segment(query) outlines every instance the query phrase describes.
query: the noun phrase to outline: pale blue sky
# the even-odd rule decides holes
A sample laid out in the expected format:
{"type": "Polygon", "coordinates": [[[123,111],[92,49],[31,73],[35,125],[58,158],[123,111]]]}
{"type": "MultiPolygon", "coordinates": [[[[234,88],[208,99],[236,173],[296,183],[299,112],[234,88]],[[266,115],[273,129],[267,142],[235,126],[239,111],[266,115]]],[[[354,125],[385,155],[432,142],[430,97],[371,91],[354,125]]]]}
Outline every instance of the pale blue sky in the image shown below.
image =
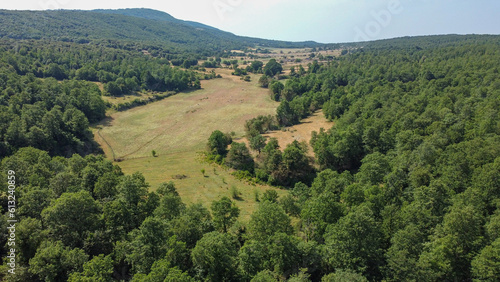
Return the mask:
{"type": "Polygon", "coordinates": [[[272,39],[296,41],[312,40],[325,43],[348,42],[389,38],[405,36],[443,34],[500,34],[500,0],[494,0],[358,0],[231,0],[145,0],[141,1],[135,0],[20,0],[16,1],[2,1],[0,8],[5,9],[32,10],[55,9],[85,9],[150,8],[166,12],[179,19],[196,21],[240,35],[272,39]]]}

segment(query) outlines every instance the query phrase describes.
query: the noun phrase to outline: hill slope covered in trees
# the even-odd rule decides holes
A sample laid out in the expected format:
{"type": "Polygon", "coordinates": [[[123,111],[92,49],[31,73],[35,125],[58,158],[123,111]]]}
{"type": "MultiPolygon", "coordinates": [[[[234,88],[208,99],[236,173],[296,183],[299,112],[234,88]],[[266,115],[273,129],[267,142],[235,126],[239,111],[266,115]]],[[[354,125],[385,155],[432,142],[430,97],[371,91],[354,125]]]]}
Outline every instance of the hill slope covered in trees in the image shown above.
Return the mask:
{"type": "MultiPolygon", "coordinates": [[[[240,174],[253,180],[286,187],[290,194],[279,197],[272,191],[256,196],[261,203],[248,222],[237,221],[240,213],[230,198],[224,197],[211,203],[184,204],[173,183],[163,183],[153,192],[140,172],[125,176],[118,165],[95,153],[87,125],[104,117],[106,109],[98,83],[104,84],[105,94],[133,89],[151,91],[196,89],[198,76],[196,72],[171,66],[167,57],[142,54],[135,49],[146,45],[164,50],[174,48],[178,54],[204,52],[193,47],[197,36],[184,38],[191,30],[188,24],[178,28],[180,43],[163,38],[166,23],[122,15],[104,16],[92,24],[93,12],[58,11],[42,12],[19,12],[1,11],[0,77],[1,205],[0,229],[7,230],[15,217],[15,232],[2,232],[0,238],[0,257],[15,256],[15,265],[5,258],[0,273],[4,281],[386,281],[494,281],[500,276],[500,77],[498,66],[500,59],[500,36],[444,36],[394,39],[364,44],[327,63],[313,62],[304,73],[291,73],[287,82],[280,87],[271,79],[272,98],[282,101],[275,118],[281,127],[296,123],[315,110],[322,109],[327,117],[335,121],[335,127],[314,134],[311,143],[315,153],[314,164],[307,157],[302,144],[294,142],[282,151],[275,140],[265,140],[254,160],[243,143],[231,143],[231,136],[218,131],[207,138],[214,158],[228,166],[248,171],[240,174]],[[116,23],[122,23],[136,37],[120,36],[116,23]],[[52,29],[55,23],[63,25],[64,29],[52,29]],[[97,33],[86,33],[94,27],[97,33]]],[[[209,52],[234,46],[220,38],[205,38],[215,46],[209,52]]],[[[249,122],[248,128],[261,126],[273,117],[262,117],[249,122]]],[[[198,64],[184,59],[185,66],[198,64]]]]}
{"type": "Polygon", "coordinates": [[[118,47],[131,50],[142,49],[153,51],[159,49],[163,52],[174,54],[189,52],[204,55],[212,55],[217,52],[253,47],[258,44],[271,47],[294,47],[317,46],[321,44],[313,42],[294,43],[290,42],[267,40],[239,36],[200,24],[178,20],[165,13],[147,9],[124,9],[120,10],[105,10],[89,11],[69,10],[47,11],[16,11],[0,10],[0,37],[4,37],[16,39],[45,39],[83,43],[96,43],[111,47],[118,47]]]}

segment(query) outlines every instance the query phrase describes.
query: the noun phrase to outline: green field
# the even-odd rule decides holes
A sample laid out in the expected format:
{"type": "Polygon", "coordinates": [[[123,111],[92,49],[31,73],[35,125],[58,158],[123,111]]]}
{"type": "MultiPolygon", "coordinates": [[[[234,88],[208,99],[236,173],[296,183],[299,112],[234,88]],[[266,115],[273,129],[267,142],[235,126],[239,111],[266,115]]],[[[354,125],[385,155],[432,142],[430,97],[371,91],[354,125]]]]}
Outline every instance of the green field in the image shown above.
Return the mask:
{"type": "Polygon", "coordinates": [[[212,201],[225,195],[230,196],[231,186],[236,187],[242,194],[240,200],[236,201],[241,210],[241,217],[246,220],[255,208],[255,189],[261,194],[267,189],[276,189],[265,186],[254,186],[235,179],[230,173],[222,168],[204,163],[198,153],[204,150],[206,142],[212,131],[218,129],[224,132],[235,132],[235,141],[244,136],[244,121],[260,115],[274,114],[279,103],[273,101],[269,98],[268,90],[257,86],[258,76],[252,74],[252,82],[246,82],[235,76],[230,76],[230,70],[218,70],[224,78],[202,81],[202,90],[178,94],[160,101],[121,112],[111,113],[107,119],[95,127],[95,138],[100,143],[108,158],[120,160],[119,164],[125,173],[142,172],[154,191],[160,182],[174,181],[179,193],[186,203],[203,202],[207,206],[212,201]],[[156,158],[151,155],[152,149],[158,153],[156,158]],[[185,179],[176,179],[182,175],[186,175],[185,179]],[[202,168],[206,170],[205,177],[201,172],[202,168]]]}
{"type": "Polygon", "coordinates": [[[165,155],[161,155],[155,158],[151,157],[127,160],[119,163],[120,166],[125,173],[132,173],[136,171],[142,172],[152,189],[156,189],[157,185],[162,182],[169,181],[173,181],[181,197],[186,204],[200,202],[209,208],[211,202],[225,196],[231,197],[231,187],[236,187],[241,194],[238,200],[233,200],[240,209],[240,219],[247,221],[250,217],[251,213],[256,209],[256,204],[255,195],[256,191],[261,196],[266,190],[270,189],[277,190],[279,195],[284,195],[286,191],[277,189],[269,186],[258,185],[254,185],[238,180],[230,174],[231,171],[216,165],[210,164],[203,162],[199,154],[192,152],[180,152],[165,155]],[[205,169],[205,175],[200,171],[205,169]],[[179,179],[181,176],[186,178],[179,179]]]}

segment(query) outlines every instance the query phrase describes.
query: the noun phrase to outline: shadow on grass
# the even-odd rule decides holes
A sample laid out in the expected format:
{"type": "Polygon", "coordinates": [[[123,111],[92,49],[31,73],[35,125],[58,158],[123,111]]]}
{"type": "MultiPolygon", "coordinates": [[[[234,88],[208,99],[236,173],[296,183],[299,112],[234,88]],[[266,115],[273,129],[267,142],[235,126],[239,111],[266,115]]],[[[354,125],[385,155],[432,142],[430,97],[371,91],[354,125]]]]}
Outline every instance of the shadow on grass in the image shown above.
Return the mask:
{"type": "Polygon", "coordinates": [[[232,199],[238,201],[244,201],[244,199],[239,195],[232,195],[232,199]]]}

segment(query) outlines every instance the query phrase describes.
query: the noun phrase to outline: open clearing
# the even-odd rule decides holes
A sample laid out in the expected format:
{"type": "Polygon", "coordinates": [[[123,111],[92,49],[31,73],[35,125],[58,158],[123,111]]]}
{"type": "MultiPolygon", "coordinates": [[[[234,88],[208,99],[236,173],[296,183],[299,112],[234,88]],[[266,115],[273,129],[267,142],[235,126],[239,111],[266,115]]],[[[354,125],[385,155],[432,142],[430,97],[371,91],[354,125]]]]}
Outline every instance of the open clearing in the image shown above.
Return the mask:
{"type": "MultiPolygon", "coordinates": [[[[150,151],[154,150],[161,155],[179,152],[202,151],[212,131],[218,129],[224,132],[235,132],[236,136],[243,136],[244,132],[243,127],[245,121],[259,115],[275,114],[278,103],[271,100],[266,89],[260,88],[257,84],[258,76],[252,76],[252,82],[243,82],[237,76],[224,75],[224,78],[202,81],[203,89],[186,93],[180,93],[157,102],[135,108],[122,112],[112,113],[110,117],[100,124],[101,129],[96,139],[105,147],[104,138],[112,148],[116,159],[128,159],[152,156],[150,151]]],[[[110,157],[108,148],[104,148],[108,156],[110,157]]],[[[230,70],[219,70],[222,72],[230,70]]]]}
{"type": "MultiPolygon", "coordinates": [[[[321,110],[318,110],[310,116],[302,120],[300,124],[295,125],[287,127],[282,130],[271,131],[262,135],[268,139],[273,137],[277,139],[281,150],[285,150],[286,146],[296,140],[299,142],[306,142],[308,149],[308,155],[312,157],[315,155],[309,143],[311,139],[311,135],[312,131],[318,132],[322,128],[326,130],[330,129],[334,123],[327,120],[321,110]]],[[[242,139],[248,146],[249,142],[247,138],[242,139]]]]}
{"type": "Polygon", "coordinates": [[[208,164],[203,162],[197,152],[203,151],[208,138],[213,130],[219,129],[224,132],[234,132],[236,137],[241,138],[244,134],[244,121],[260,115],[274,114],[279,103],[273,101],[269,98],[268,90],[257,86],[258,76],[252,76],[252,82],[241,81],[239,77],[230,75],[231,70],[221,69],[216,71],[224,77],[202,82],[202,90],[178,94],[153,103],[120,112],[111,113],[109,117],[95,127],[94,134],[109,159],[123,159],[118,164],[126,174],[138,171],[142,173],[153,190],[162,182],[173,181],[184,202],[189,203],[202,202],[208,208],[211,202],[225,196],[231,197],[231,187],[236,187],[241,193],[240,198],[234,202],[241,208],[241,219],[246,221],[257,206],[255,193],[261,195],[268,189],[278,190],[279,195],[283,195],[285,191],[267,186],[253,185],[237,180],[227,171],[218,166],[208,164]],[[158,157],[152,157],[151,150],[157,151],[158,157]],[[205,169],[205,176],[200,170],[205,169]]]}
{"type": "Polygon", "coordinates": [[[186,204],[201,202],[205,207],[209,208],[212,201],[217,200],[224,196],[226,196],[232,199],[240,209],[240,219],[247,222],[257,207],[258,203],[255,198],[255,192],[261,197],[265,191],[271,189],[277,191],[280,196],[285,195],[287,191],[278,189],[265,185],[252,185],[237,179],[230,174],[231,170],[226,170],[216,165],[204,163],[196,152],[182,152],[165,155],[160,155],[155,158],[152,157],[128,160],[118,163],[125,173],[132,173],[136,171],[141,171],[153,190],[162,182],[173,181],[181,197],[186,204]],[[240,197],[236,200],[231,198],[231,190],[234,185],[241,193],[240,197]],[[205,175],[200,171],[205,169],[205,175]]]}
{"type": "MultiPolygon", "coordinates": [[[[242,81],[239,77],[230,75],[231,69],[217,69],[216,72],[221,74],[222,78],[202,81],[202,89],[186,93],[180,93],[157,102],[137,107],[121,112],[111,112],[108,118],[94,127],[94,135],[109,159],[120,159],[119,164],[123,171],[128,174],[138,171],[142,173],[154,191],[161,182],[173,181],[184,202],[189,203],[201,202],[208,208],[211,202],[225,196],[231,197],[231,188],[236,187],[241,193],[239,199],[233,200],[241,210],[240,218],[244,221],[249,220],[251,214],[257,207],[256,194],[262,195],[268,189],[276,190],[279,195],[284,195],[286,191],[263,185],[254,185],[239,180],[232,176],[230,171],[215,165],[205,163],[198,153],[204,150],[210,133],[217,129],[223,132],[234,132],[234,140],[244,140],[244,125],[246,121],[259,115],[274,115],[279,104],[269,99],[268,90],[258,86],[257,82],[260,75],[251,75],[251,82],[242,81]],[[158,157],[152,157],[152,150],[156,151],[158,157]]],[[[309,142],[311,131],[332,127],[320,111],[299,124],[282,131],[270,132],[264,136],[278,138],[281,147],[284,148],[294,140],[309,142]]]]}

